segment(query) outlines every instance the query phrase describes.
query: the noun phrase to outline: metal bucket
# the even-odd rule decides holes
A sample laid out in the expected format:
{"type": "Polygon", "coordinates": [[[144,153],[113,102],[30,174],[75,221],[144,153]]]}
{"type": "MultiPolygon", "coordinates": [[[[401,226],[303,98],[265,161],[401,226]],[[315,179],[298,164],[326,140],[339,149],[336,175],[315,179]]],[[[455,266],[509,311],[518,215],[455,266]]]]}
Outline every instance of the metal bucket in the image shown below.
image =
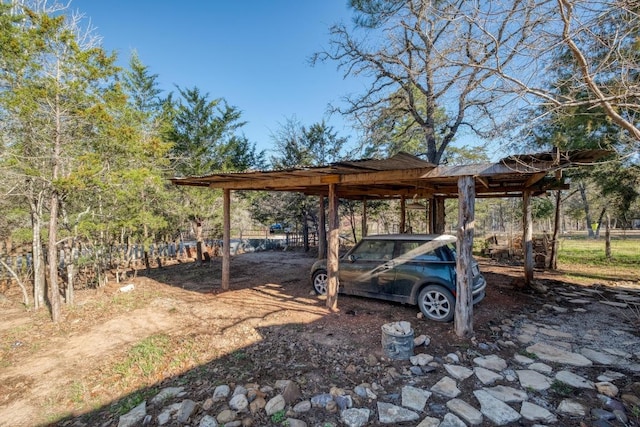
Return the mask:
{"type": "Polygon", "coordinates": [[[383,325],[381,329],[382,331],[382,337],[381,342],[383,350],[386,356],[394,360],[407,360],[413,355],[414,347],[414,331],[412,328],[408,334],[401,334],[390,330],[383,325]]]}

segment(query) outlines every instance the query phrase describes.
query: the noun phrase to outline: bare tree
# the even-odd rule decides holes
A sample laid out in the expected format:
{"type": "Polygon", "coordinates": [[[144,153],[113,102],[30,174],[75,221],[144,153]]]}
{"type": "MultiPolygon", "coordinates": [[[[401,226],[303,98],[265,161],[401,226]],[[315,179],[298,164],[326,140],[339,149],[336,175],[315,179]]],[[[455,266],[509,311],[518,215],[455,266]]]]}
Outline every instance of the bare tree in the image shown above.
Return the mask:
{"type": "Polygon", "coordinates": [[[367,138],[371,140],[386,138],[389,134],[379,135],[380,129],[391,130],[397,136],[415,137],[416,129],[424,140],[424,153],[430,162],[437,164],[441,161],[444,151],[462,129],[486,136],[499,127],[505,117],[502,109],[511,101],[503,96],[510,93],[495,89],[499,82],[497,75],[500,70],[509,69],[516,55],[527,50],[532,32],[543,22],[524,1],[487,2],[410,0],[352,0],[351,5],[356,14],[355,25],[351,30],[343,24],[332,26],[330,47],[313,55],[311,62],[334,60],[346,76],[362,76],[370,79],[371,83],[363,94],[345,97],[345,107],[335,107],[334,111],[353,116],[367,132],[367,138]]]}
{"type": "MultiPolygon", "coordinates": [[[[542,106],[539,110],[549,114],[578,107],[608,116],[612,122],[628,133],[629,144],[634,151],[638,151],[640,138],[639,120],[640,105],[640,60],[637,35],[640,30],[640,5],[636,0],[541,0],[521,4],[529,11],[521,15],[541,17],[534,31],[527,33],[527,49],[512,52],[519,67],[505,67],[500,56],[496,55],[492,61],[454,61],[456,65],[469,65],[485,72],[491,72],[501,79],[500,90],[513,93],[542,106]],[[560,65],[572,68],[563,81],[550,81],[550,77],[557,75],[552,70],[560,65]]],[[[497,52],[508,50],[501,40],[501,33],[496,31],[494,22],[498,22],[516,17],[503,14],[489,14],[479,11],[485,19],[478,19],[478,13],[469,14],[463,19],[483,35],[482,39],[493,45],[490,50],[497,52]]],[[[514,21],[509,26],[528,26],[530,20],[514,21]]]]}

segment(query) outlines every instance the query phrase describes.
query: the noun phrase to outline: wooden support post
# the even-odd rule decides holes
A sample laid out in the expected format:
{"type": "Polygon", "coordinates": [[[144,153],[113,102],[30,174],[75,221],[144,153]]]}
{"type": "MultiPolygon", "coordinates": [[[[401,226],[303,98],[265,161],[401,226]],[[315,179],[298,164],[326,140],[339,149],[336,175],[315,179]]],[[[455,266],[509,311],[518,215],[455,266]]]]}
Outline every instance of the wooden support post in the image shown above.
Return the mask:
{"type": "Polygon", "coordinates": [[[339,243],[339,228],[338,199],[336,189],[336,184],[329,184],[329,231],[328,246],[327,269],[328,280],[327,287],[327,295],[326,306],[333,311],[337,310],[338,271],[339,243]]]}
{"type": "MultiPolygon", "coordinates": [[[[441,197],[437,197],[433,200],[435,200],[435,213],[434,211],[435,219],[433,233],[438,234],[443,234],[445,231],[446,222],[445,213],[445,199],[441,197]]],[[[474,191],[475,194],[475,188],[474,191]]]]}
{"type": "Polygon", "coordinates": [[[532,216],[530,198],[531,200],[531,193],[528,189],[523,192],[523,248],[524,252],[525,286],[530,286],[533,279],[533,248],[532,225],[532,216]]]}
{"type": "Polygon", "coordinates": [[[322,259],[326,258],[327,254],[327,247],[326,224],[326,219],[324,203],[324,196],[319,196],[319,219],[318,242],[318,259],[322,259]]]}
{"type": "Polygon", "coordinates": [[[405,233],[406,223],[406,200],[404,196],[402,196],[400,202],[400,217],[399,232],[401,233],[405,233]]]}
{"type": "Polygon", "coordinates": [[[456,304],[454,321],[455,325],[455,332],[458,337],[470,337],[473,333],[473,311],[472,284],[473,276],[472,272],[473,258],[474,217],[475,201],[475,184],[472,176],[463,176],[458,179],[458,196],[459,204],[457,238],[457,262],[456,266],[457,282],[456,304]]]}
{"type": "Polygon", "coordinates": [[[362,202],[363,203],[362,210],[362,237],[363,237],[367,236],[368,231],[367,218],[367,201],[365,197],[362,202]]]}
{"type": "Polygon", "coordinates": [[[222,265],[222,271],[221,286],[223,290],[228,290],[230,282],[230,197],[230,190],[226,188],[223,191],[223,232],[222,265]]]}

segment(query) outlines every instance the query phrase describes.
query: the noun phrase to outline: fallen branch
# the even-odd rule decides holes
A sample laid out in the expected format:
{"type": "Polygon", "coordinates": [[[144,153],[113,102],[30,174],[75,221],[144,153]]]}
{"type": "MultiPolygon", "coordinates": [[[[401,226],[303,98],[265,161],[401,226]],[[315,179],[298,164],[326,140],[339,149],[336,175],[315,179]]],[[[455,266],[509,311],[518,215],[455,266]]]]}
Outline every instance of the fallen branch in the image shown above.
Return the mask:
{"type": "Polygon", "coordinates": [[[4,268],[8,270],[10,274],[14,277],[22,291],[24,304],[27,306],[29,305],[29,300],[28,293],[24,285],[17,274],[14,272],[12,268],[8,265],[1,259],[0,258],[0,263],[4,268]]]}

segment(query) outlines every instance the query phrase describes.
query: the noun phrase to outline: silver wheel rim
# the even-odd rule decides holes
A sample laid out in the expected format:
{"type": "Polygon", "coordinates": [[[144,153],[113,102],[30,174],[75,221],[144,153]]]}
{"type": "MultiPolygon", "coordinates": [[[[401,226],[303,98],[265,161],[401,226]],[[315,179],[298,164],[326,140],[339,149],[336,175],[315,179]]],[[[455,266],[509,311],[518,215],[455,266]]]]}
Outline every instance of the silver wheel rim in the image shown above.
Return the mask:
{"type": "Polygon", "coordinates": [[[423,305],[426,311],[428,316],[434,319],[442,319],[446,318],[449,314],[452,308],[450,303],[446,296],[440,292],[434,290],[426,293],[423,300],[423,305]]]}
{"type": "Polygon", "coordinates": [[[327,274],[325,273],[321,273],[314,276],[314,288],[318,294],[322,295],[326,295],[327,291],[327,274]]]}

